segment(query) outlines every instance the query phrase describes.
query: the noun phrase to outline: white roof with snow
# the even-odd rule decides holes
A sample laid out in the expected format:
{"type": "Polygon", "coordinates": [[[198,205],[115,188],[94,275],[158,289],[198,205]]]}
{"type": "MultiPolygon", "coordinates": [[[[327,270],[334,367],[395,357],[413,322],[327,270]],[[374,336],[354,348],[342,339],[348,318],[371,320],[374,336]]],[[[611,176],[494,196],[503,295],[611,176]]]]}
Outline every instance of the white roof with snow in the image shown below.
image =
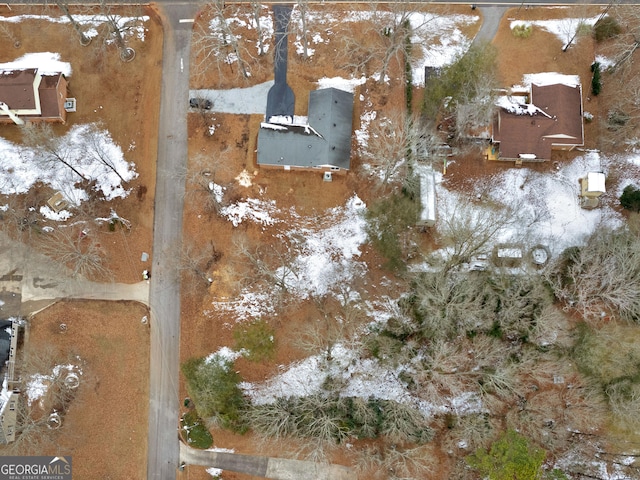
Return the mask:
{"type": "Polygon", "coordinates": [[[587,192],[599,192],[606,193],[605,184],[605,174],[601,172],[589,172],[587,175],[587,192]]]}
{"type": "Polygon", "coordinates": [[[560,84],[566,85],[572,87],[576,87],[580,85],[580,79],[579,75],[572,75],[562,74],[555,72],[540,72],[542,73],[525,74],[523,77],[523,81],[526,86],[533,84],[540,86],[544,86],[560,84]]]}
{"type": "Polygon", "coordinates": [[[11,62],[4,63],[0,64],[0,73],[8,72],[20,70],[36,68],[41,75],[53,75],[61,73],[68,77],[72,71],[70,63],[61,61],[59,53],[45,52],[38,52],[36,53],[28,53],[11,62]]]}

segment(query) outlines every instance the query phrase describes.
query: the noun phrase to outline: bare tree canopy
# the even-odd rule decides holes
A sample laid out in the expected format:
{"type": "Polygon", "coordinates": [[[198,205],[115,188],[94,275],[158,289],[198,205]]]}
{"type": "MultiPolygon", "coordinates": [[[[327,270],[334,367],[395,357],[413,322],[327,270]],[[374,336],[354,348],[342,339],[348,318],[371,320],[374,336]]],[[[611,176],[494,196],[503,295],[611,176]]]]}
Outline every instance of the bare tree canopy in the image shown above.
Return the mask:
{"type": "Polygon", "coordinates": [[[259,59],[267,50],[269,39],[267,35],[268,30],[262,28],[263,17],[270,15],[267,10],[256,4],[252,4],[250,11],[239,5],[230,5],[221,0],[216,0],[207,4],[207,8],[202,12],[203,20],[196,23],[193,36],[193,45],[192,49],[194,71],[196,76],[203,76],[212,70],[216,71],[220,83],[233,79],[248,79],[255,69],[262,68],[259,59]],[[247,36],[240,22],[236,20],[245,17],[247,22],[253,26],[250,32],[255,32],[256,38],[247,36]]]}
{"type": "Polygon", "coordinates": [[[627,321],[637,322],[640,317],[640,239],[638,232],[627,228],[611,231],[602,226],[591,237],[585,246],[569,248],[557,260],[549,277],[553,285],[556,296],[567,303],[567,306],[576,310],[588,321],[597,322],[606,317],[617,317],[627,321]]]}
{"type": "Polygon", "coordinates": [[[412,34],[428,37],[428,25],[435,16],[421,16],[418,21],[413,6],[407,1],[401,1],[389,5],[371,4],[371,9],[367,14],[367,19],[362,21],[363,29],[356,36],[347,34],[342,37],[339,55],[340,62],[347,68],[369,75],[375,74],[380,82],[386,81],[391,67],[394,61],[401,65],[406,61],[410,61],[410,57],[415,49],[411,50],[412,34]]]}

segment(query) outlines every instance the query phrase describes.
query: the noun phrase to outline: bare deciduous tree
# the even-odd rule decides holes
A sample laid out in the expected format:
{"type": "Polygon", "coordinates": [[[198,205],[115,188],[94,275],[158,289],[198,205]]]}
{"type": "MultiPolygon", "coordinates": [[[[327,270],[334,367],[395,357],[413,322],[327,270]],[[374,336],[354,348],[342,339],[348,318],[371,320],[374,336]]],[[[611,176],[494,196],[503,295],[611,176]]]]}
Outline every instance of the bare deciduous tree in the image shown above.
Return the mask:
{"type": "Polygon", "coordinates": [[[13,44],[14,48],[18,48],[21,46],[21,42],[18,36],[16,35],[11,27],[12,24],[5,22],[0,22],[0,35],[5,37],[9,39],[13,44]]]}
{"type": "Polygon", "coordinates": [[[362,20],[362,28],[357,35],[343,35],[340,56],[342,63],[346,66],[357,71],[371,74],[370,69],[376,69],[379,82],[384,82],[387,77],[392,61],[403,62],[409,54],[407,38],[411,35],[412,29],[410,19],[412,12],[409,2],[402,1],[393,4],[389,9],[384,9],[376,4],[372,4],[372,9],[369,13],[368,21],[362,20]]]}
{"type": "Polygon", "coordinates": [[[55,431],[59,428],[64,428],[64,416],[75,399],[81,380],[81,368],[84,364],[79,358],[70,353],[62,354],[52,347],[45,347],[37,349],[31,349],[22,355],[19,363],[20,367],[20,376],[23,382],[36,381],[46,387],[46,391],[39,399],[30,399],[21,394],[17,409],[16,441],[8,445],[9,452],[22,455],[29,454],[41,454],[44,449],[56,448],[55,431]]]}
{"type": "Polygon", "coordinates": [[[474,201],[470,197],[461,196],[454,201],[442,204],[443,210],[438,219],[437,238],[441,244],[450,248],[451,253],[445,260],[444,269],[448,270],[470,261],[473,256],[482,253],[496,242],[499,235],[519,221],[519,209],[517,205],[502,205],[489,201],[478,200],[474,201]]]}
{"type": "Polygon", "coordinates": [[[104,41],[113,40],[118,50],[121,60],[127,62],[132,61],[135,57],[135,51],[129,44],[129,38],[136,29],[141,26],[141,4],[131,3],[120,3],[108,2],[105,0],[99,0],[99,17],[104,18],[107,24],[108,34],[104,41]]]}
{"type": "MultiPolygon", "coordinates": [[[[297,0],[296,5],[296,16],[299,16],[298,28],[298,32],[296,32],[302,44],[302,55],[304,60],[306,60],[310,57],[309,48],[309,31],[310,27],[309,22],[309,0],[297,0]]],[[[293,22],[294,25],[297,22],[293,22]]]]}
{"type": "Polygon", "coordinates": [[[409,117],[403,112],[396,110],[390,114],[371,123],[368,133],[369,139],[367,143],[363,148],[362,155],[367,162],[363,167],[366,172],[374,175],[380,187],[402,184],[406,179],[412,163],[417,162],[435,165],[442,162],[442,142],[432,129],[417,117],[409,117]]]}
{"type": "Polygon", "coordinates": [[[44,254],[70,269],[74,277],[80,276],[88,279],[103,280],[111,278],[112,274],[106,263],[106,255],[97,238],[94,237],[88,229],[69,227],[59,227],[45,234],[42,238],[40,249],[44,254]]]}
{"type": "Polygon", "coordinates": [[[261,245],[251,246],[245,237],[237,237],[233,240],[236,253],[235,257],[242,263],[249,267],[250,272],[246,280],[254,282],[257,280],[264,281],[269,285],[275,286],[281,293],[285,293],[298,278],[300,273],[295,263],[296,254],[290,246],[285,244],[276,245],[261,245]]]}
{"type": "Polygon", "coordinates": [[[329,362],[333,361],[333,350],[338,345],[355,346],[358,342],[355,338],[355,331],[360,325],[359,320],[364,319],[354,311],[346,312],[356,307],[350,303],[346,308],[337,305],[329,295],[313,296],[313,298],[318,314],[316,318],[309,319],[296,334],[293,344],[297,347],[312,354],[322,354],[325,361],[329,362]],[[345,316],[340,315],[341,311],[345,316]]]}
{"type": "Polygon", "coordinates": [[[556,296],[567,303],[567,307],[575,309],[589,321],[598,321],[607,315],[618,316],[624,320],[635,321],[640,317],[640,241],[638,235],[626,229],[613,231],[604,228],[596,230],[584,247],[576,247],[568,250],[557,260],[549,278],[553,285],[556,296]]]}
{"type": "Polygon", "coordinates": [[[251,75],[251,69],[258,67],[257,56],[264,51],[264,44],[260,43],[258,54],[253,51],[254,45],[235,30],[239,27],[232,21],[233,17],[239,15],[239,7],[228,5],[222,0],[216,0],[208,4],[208,8],[204,13],[205,21],[197,22],[194,28],[193,45],[194,70],[197,75],[203,75],[211,69],[215,69],[218,73],[220,80],[233,76],[247,80],[251,75]]]}
{"type": "Polygon", "coordinates": [[[223,202],[225,187],[216,183],[216,179],[219,173],[226,169],[224,158],[211,158],[202,154],[198,154],[190,161],[189,170],[183,174],[186,178],[186,195],[194,197],[194,204],[201,208],[208,214],[218,214],[223,206],[223,202]]]}
{"type": "Polygon", "coordinates": [[[567,11],[567,17],[560,22],[559,25],[560,30],[565,40],[565,43],[562,48],[562,51],[565,52],[573,45],[579,36],[591,34],[591,27],[588,22],[589,12],[587,8],[587,4],[581,2],[577,7],[567,11]]]}
{"type": "Polygon", "coordinates": [[[123,176],[124,172],[119,172],[112,155],[109,151],[108,145],[105,142],[105,131],[100,129],[97,124],[89,124],[82,132],[83,144],[85,147],[85,155],[93,164],[93,161],[104,166],[108,170],[114,173],[120,180],[123,187],[128,183],[123,176]]]}
{"type": "MultiPolygon", "coordinates": [[[[72,13],[70,8],[71,4],[68,0],[54,0],[54,4],[60,9],[69,22],[78,38],[79,41],[82,46],[87,46],[91,43],[92,39],[90,36],[87,36],[80,23],[72,13]]],[[[79,7],[76,3],[75,8],[79,7]]]]}
{"type": "Polygon", "coordinates": [[[264,55],[267,51],[267,47],[266,42],[267,31],[263,25],[262,14],[265,9],[264,5],[260,2],[253,0],[255,1],[251,1],[251,8],[253,17],[254,27],[256,31],[257,35],[258,47],[258,55],[260,56],[264,55]]]}
{"type": "Polygon", "coordinates": [[[39,162],[44,166],[50,168],[54,165],[63,165],[74,173],[78,177],[78,181],[82,182],[87,180],[86,176],[81,172],[77,160],[73,154],[69,144],[61,137],[57,136],[49,123],[27,123],[21,129],[24,143],[36,151],[35,160],[39,162]]]}
{"type": "Polygon", "coordinates": [[[206,286],[210,285],[213,281],[211,274],[211,269],[214,264],[219,261],[222,256],[221,252],[217,250],[213,242],[199,246],[192,242],[188,242],[183,244],[178,268],[184,275],[185,280],[189,286],[198,285],[206,286]]]}
{"type": "Polygon", "coordinates": [[[398,480],[412,478],[430,478],[437,469],[432,445],[424,445],[416,446],[385,442],[379,446],[370,446],[363,449],[358,458],[356,467],[365,477],[374,480],[398,480]]]}

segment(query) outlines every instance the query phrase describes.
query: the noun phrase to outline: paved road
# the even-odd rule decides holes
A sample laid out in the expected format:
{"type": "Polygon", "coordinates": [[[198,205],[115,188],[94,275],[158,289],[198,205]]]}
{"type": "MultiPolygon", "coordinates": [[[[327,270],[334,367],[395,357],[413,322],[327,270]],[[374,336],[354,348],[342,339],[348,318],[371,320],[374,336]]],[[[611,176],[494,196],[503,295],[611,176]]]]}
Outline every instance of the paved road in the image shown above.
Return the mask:
{"type": "MultiPolygon", "coordinates": [[[[180,332],[180,310],[179,277],[172,260],[181,243],[184,182],[179,174],[186,167],[187,153],[187,133],[186,118],[188,102],[189,57],[191,24],[178,22],[182,18],[193,18],[198,8],[197,1],[179,3],[161,0],[160,13],[163,18],[164,37],[162,89],[158,143],[156,198],[154,228],[154,260],[150,285],[151,331],[149,421],[147,479],[152,480],[175,479],[180,460],[180,451],[177,433],[180,400],[178,387],[180,332]]],[[[195,453],[189,449],[183,453],[186,463],[215,465],[221,468],[248,468],[269,478],[288,479],[314,478],[321,479],[335,479],[350,478],[350,468],[329,465],[324,471],[312,463],[281,459],[227,454],[195,453]]],[[[112,285],[86,285],[89,289],[67,284],[54,287],[64,290],[64,296],[91,298],[134,298],[144,301],[148,285],[144,282],[134,286],[112,285]]],[[[43,286],[34,284],[34,290],[25,292],[32,301],[43,298],[39,289],[43,286]]],[[[537,0],[525,4],[556,3],[550,0],[537,0]]],[[[493,5],[497,2],[487,1],[468,2],[493,5]]]]}
{"type": "Polygon", "coordinates": [[[173,259],[181,247],[183,199],[185,190],[184,177],[179,174],[186,168],[187,156],[187,126],[186,122],[188,103],[190,37],[192,24],[178,22],[182,18],[193,18],[197,10],[197,5],[174,5],[164,3],[160,9],[160,14],[163,19],[164,37],[162,85],[158,147],[153,248],[154,260],[152,271],[150,296],[151,318],[150,386],[147,479],[152,480],[175,479],[179,461],[179,450],[177,438],[179,415],[179,357],[180,335],[180,305],[179,276],[173,259]]]}

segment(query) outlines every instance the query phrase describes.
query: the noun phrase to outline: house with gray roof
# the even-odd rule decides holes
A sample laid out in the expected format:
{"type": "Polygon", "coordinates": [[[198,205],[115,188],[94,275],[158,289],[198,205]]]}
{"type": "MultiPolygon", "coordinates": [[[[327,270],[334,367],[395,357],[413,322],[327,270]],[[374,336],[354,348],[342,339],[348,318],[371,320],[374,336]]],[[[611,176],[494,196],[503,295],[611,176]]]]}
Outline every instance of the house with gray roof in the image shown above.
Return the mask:
{"type": "Polygon", "coordinates": [[[259,129],[257,145],[257,164],[262,167],[287,169],[315,169],[332,172],[346,172],[350,167],[353,107],[354,97],[352,93],[334,88],[323,88],[309,93],[308,117],[299,117],[294,115],[295,98],[292,90],[287,83],[288,27],[291,11],[291,5],[273,5],[276,41],[274,59],[274,84],[268,92],[265,120],[259,129]]]}
{"type": "Polygon", "coordinates": [[[309,99],[308,117],[273,116],[262,123],[259,130],[257,148],[257,164],[262,167],[282,168],[286,170],[297,169],[317,169],[321,171],[346,172],[350,167],[353,107],[354,97],[352,93],[334,88],[325,88],[310,92],[309,99]]]}

